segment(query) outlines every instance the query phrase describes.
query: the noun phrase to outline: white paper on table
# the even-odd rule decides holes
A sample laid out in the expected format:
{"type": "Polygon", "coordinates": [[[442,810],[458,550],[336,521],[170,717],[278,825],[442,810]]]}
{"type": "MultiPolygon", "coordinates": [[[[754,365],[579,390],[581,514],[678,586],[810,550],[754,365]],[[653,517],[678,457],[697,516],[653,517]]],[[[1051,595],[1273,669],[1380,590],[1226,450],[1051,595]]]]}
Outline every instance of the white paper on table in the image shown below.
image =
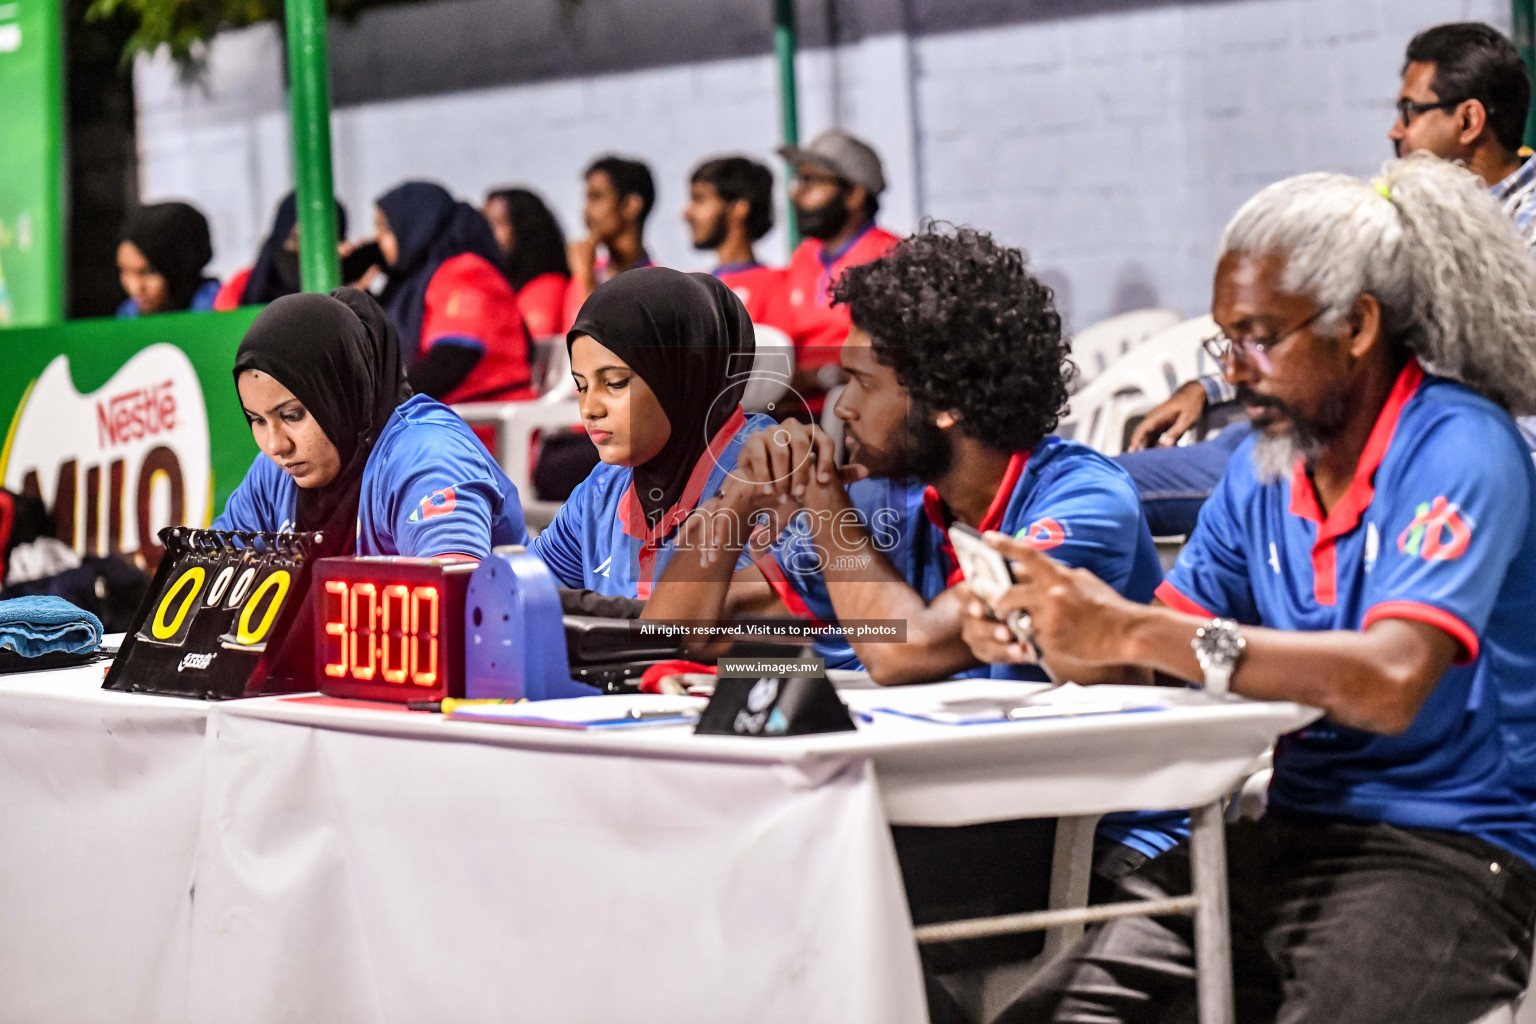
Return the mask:
{"type": "Polygon", "coordinates": [[[629,725],[628,719],[635,719],[634,725],[650,725],[660,716],[669,716],[656,724],[692,724],[708,703],[708,698],[674,695],[631,694],[570,698],[531,702],[462,705],[449,713],[449,718],[534,726],[582,728],[597,724],[622,723],[621,727],[629,725]]]}
{"type": "Polygon", "coordinates": [[[844,693],[845,701],[856,710],[910,718],[943,725],[991,724],[1086,715],[1144,711],[1167,706],[1168,702],[1150,687],[1084,687],[1071,682],[1060,686],[1005,680],[976,679],[936,686],[891,688],[877,693],[868,691],[844,693]]]}

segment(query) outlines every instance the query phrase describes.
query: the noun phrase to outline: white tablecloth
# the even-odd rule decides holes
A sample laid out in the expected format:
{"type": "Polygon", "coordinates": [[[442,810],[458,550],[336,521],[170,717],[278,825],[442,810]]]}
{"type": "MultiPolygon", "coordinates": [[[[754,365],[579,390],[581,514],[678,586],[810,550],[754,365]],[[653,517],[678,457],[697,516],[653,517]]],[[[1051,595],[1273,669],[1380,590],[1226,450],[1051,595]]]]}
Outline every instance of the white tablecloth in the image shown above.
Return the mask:
{"type": "MultiPolygon", "coordinates": [[[[871,713],[858,732],[767,740],[695,736],[685,728],[656,727],[595,734],[478,723],[305,700],[264,698],[213,705],[100,691],[99,670],[0,678],[0,1021],[667,1021],[920,1022],[925,1016],[918,966],[887,823],[940,824],[1206,803],[1231,787],[1272,739],[1316,716],[1308,709],[1159,690],[1160,712],[981,726],[936,726],[873,710],[922,706],[933,687],[844,692],[851,706],[871,713]]],[[[950,694],[1001,693],[1019,684],[945,683],[950,694]]]]}
{"type": "Polygon", "coordinates": [[[202,805],[206,703],[101,690],[104,662],[72,669],[0,676],[0,1020],[8,1022],[159,1022],[185,1019],[195,851],[202,805]]]}
{"type": "Polygon", "coordinates": [[[864,1021],[921,1022],[923,1001],[904,899],[872,772],[866,759],[849,759],[831,775],[758,765],[533,749],[495,742],[518,730],[387,712],[364,714],[266,699],[221,706],[214,711],[208,781],[210,813],[200,849],[191,1017],[195,1020],[496,1021],[864,1021]]]}

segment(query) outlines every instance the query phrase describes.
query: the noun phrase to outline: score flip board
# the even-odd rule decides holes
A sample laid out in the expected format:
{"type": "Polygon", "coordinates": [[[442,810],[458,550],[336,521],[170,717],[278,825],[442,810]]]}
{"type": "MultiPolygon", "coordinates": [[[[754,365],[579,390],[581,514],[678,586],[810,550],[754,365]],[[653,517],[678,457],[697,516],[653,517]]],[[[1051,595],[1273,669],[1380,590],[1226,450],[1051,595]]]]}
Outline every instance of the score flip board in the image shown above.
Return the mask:
{"type": "Polygon", "coordinates": [[[152,585],[103,684],[110,689],[217,700],[274,692],[312,689],[313,640],[310,583],[313,560],[311,550],[321,535],[166,528],[159,533],[165,552],[152,585]]]}

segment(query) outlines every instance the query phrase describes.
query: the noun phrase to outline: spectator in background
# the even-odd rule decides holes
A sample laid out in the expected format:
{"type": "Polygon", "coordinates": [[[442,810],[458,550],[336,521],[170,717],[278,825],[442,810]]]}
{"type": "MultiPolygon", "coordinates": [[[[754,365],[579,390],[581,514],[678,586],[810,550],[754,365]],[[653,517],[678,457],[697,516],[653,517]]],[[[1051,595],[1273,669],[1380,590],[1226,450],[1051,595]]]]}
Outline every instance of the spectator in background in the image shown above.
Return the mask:
{"type": "Polygon", "coordinates": [[[646,164],[608,154],[594,162],[585,173],[586,195],[583,218],[589,235],[571,243],[568,250],[571,281],[566,299],[564,327],[573,324],[581,306],[598,285],[625,271],[652,265],[643,240],[644,225],[654,205],[656,195],[653,175],[646,164]]]}
{"type": "MultiPolygon", "coordinates": [[[[1496,30],[1480,22],[1437,25],[1414,36],[1406,50],[1396,117],[1387,134],[1399,157],[1423,151],[1445,159],[1461,161],[1482,179],[1529,246],[1536,247],[1536,157],[1521,157],[1520,151],[1530,99],[1530,77],[1514,45],[1496,30]]],[[[1128,453],[1119,460],[1136,480],[1154,535],[1186,535],[1192,532],[1201,506],[1221,476],[1231,453],[1252,431],[1246,422],[1228,427],[1218,438],[1182,448],[1171,447],[1203,416],[1207,405],[1232,401],[1236,394],[1219,372],[1183,384],[1173,396],[1147,414],[1131,437],[1128,453]]],[[[1536,438],[1531,421],[1522,420],[1521,427],[1528,439],[1536,438]]]]}
{"type": "Polygon", "coordinates": [[[140,206],[131,213],[124,224],[117,255],[120,282],[128,297],[118,308],[116,316],[126,318],[165,312],[212,310],[220,282],[203,274],[203,270],[212,257],[210,231],[206,217],[188,203],[174,201],[140,206]]]}
{"type": "Polygon", "coordinates": [[[781,147],[779,152],[796,170],[790,192],[799,231],[804,238],[791,257],[780,298],[771,322],[785,329],[797,348],[794,388],[811,403],[811,414],[819,414],[826,391],[841,382],[840,349],[852,326],[846,306],[832,303],[831,291],[846,268],[878,259],[897,244],[898,237],[874,225],[885,183],[880,158],[867,143],[840,129],[823,131],[807,147],[781,147]]]}
{"type": "Polygon", "coordinates": [[[767,167],[748,158],[734,156],[708,160],[697,167],[691,176],[690,199],[684,213],[696,250],[714,250],[719,264],[712,272],[738,295],[754,323],[768,323],[768,312],[782,285],[785,270],[765,266],[758,261],[753,247],[773,226],[773,175],[767,167]]]}
{"type": "MultiPolygon", "coordinates": [[[[269,234],[262,245],[252,266],[236,273],[221,287],[213,305],[214,310],[225,311],[244,305],[263,305],[285,295],[297,293],[301,288],[299,231],[296,194],[290,191],[279,203],[269,234]]],[[[338,237],[344,239],[347,228],[346,210],[339,200],[334,200],[338,237]]]]}
{"type": "Polygon", "coordinates": [[[536,339],[559,335],[562,329],[565,295],[569,285],[570,275],[565,236],[555,216],[538,195],[524,188],[505,188],[488,193],[483,210],[504,255],[507,275],[516,293],[517,303],[530,336],[536,339]]]}
{"type": "Polygon", "coordinates": [[[512,287],[502,267],[502,254],[485,216],[467,204],[456,200],[439,185],[415,180],[400,185],[377,198],[375,216],[377,240],[388,278],[380,300],[399,333],[412,389],[446,403],[532,398],[529,344],[512,287]]]}

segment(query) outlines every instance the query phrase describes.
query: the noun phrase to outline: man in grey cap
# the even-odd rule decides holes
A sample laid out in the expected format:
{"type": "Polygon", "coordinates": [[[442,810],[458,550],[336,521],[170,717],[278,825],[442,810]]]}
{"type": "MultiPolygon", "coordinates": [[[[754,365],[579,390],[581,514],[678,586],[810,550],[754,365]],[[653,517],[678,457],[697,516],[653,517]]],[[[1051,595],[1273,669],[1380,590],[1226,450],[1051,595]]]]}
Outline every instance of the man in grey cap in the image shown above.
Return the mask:
{"type": "Polygon", "coordinates": [[[888,252],[900,239],[874,224],[885,182],[880,158],[867,143],[840,129],[828,129],[803,147],[781,147],[779,153],[796,169],[790,192],[802,241],[791,257],[781,295],[782,308],[771,320],[790,335],[796,347],[795,389],[808,400],[811,415],[819,416],[826,391],[840,382],[839,351],[852,326],[846,306],[833,306],[829,292],[847,267],[873,261],[888,252]]]}

